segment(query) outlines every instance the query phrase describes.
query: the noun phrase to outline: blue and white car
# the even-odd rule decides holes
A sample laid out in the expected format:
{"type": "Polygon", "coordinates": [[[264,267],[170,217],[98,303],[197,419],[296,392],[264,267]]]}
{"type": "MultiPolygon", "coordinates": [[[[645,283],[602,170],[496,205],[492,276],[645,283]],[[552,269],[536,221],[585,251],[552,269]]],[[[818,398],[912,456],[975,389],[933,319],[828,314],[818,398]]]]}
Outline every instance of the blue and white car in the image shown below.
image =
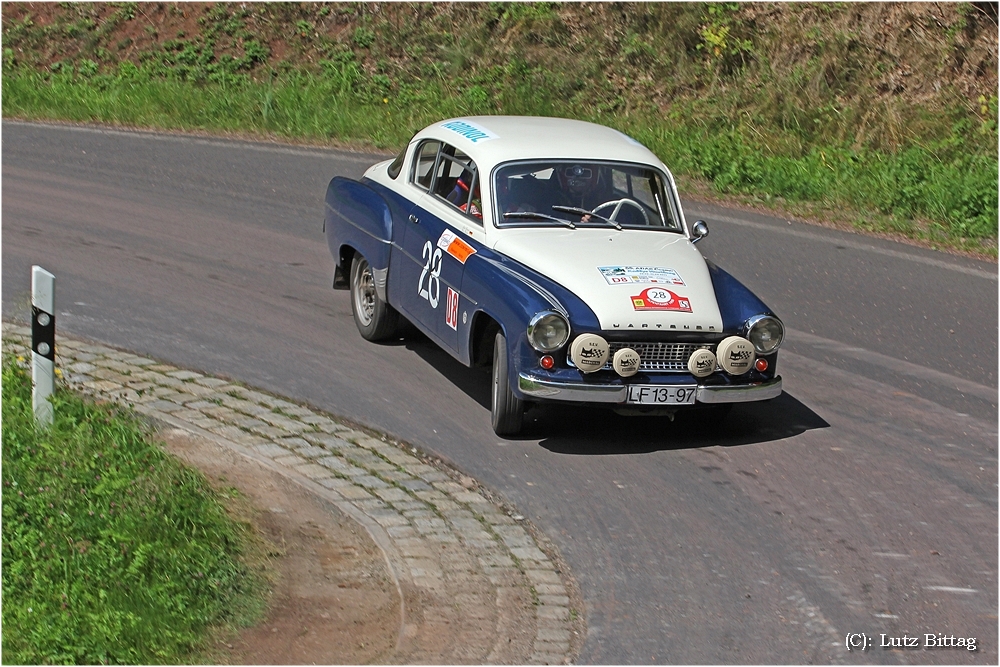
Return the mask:
{"type": "Polygon", "coordinates": [[[703,221],[687,225],[671,173],[651,151],[622,133],[600,125],[557,118],[488,116],[450,119],[419,131],[396,158],[371,166],[359,181],[335,176],[326,191],[324,231],[335,263],[334,288],[350,290],[353,315],[362,337],[373,342],[397,337],[401,316],[465,365],[492,369],[492,426],[499,436],[519,433],[526,407],[539,401],[609,406],[620,412],[674,414],[677,410],[772,399],[782,392],[776,361],[784,325],[762,301],[729,274],[705,259],[694,245],[709,232],[703,221]]]}

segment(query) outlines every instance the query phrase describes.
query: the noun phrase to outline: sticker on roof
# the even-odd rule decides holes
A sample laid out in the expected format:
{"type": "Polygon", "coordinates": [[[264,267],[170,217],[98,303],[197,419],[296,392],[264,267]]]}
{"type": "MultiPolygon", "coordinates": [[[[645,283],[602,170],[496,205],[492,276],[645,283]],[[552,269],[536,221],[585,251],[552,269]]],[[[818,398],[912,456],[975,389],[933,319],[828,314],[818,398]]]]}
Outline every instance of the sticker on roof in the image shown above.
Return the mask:
{"type": "Polygon", "coordinates": [[[442,124],[441,127],[452,131],[464,137],[474,144],[480,142],[498,138],[498,136],[485,128],[469,121],[461,120],[452,120],[442,124]]]}
{"type": "Polygon", "coordinates": [[[446,229],[442,233],[436,245],[459,261],[464,265],[469,256],[476,253],[476,250],[450,230],[446,229]]]}
{"type": "Polygon", "coordinates": [[[688,298],[680,296],[667,289],[650,287],[644,290],[638,295],[630,297],[635,311],[653,311],[657,310],[666,311],[693,312],[688,298]]]}
{"type": "Polygon", "coordinates": [[[685,285],[684,281],[675,270],[668,268],[632,266],[609,266],[607,267],[597,267],[609,284],[654,284],[685,285]]]}

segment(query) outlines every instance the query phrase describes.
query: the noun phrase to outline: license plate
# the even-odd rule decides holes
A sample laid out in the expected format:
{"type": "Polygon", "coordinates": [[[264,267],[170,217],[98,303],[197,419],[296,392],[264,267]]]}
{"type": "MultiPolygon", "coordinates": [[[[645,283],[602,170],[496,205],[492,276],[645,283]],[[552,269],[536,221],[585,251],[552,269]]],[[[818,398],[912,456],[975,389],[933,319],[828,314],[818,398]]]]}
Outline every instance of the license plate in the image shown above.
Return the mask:
{"type": "Polygon", "coordinates": [[[696,386],[633,385],[628,385],[627,404],[663,404],[686,405],[695,403],[696,386]]]}

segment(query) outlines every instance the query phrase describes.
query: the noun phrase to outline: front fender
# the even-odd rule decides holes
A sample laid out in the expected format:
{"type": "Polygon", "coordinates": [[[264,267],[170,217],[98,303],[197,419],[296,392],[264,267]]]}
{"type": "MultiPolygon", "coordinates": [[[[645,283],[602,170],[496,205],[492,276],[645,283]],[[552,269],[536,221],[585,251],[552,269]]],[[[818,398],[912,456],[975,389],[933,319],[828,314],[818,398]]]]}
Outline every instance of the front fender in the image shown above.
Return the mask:
{"type": "Polygon", "coordinates": [[[342,249],[347,246],[362,254],[375,271],[383,271],[388,268],[393,226],[391,211],[384,198],[367,185],[351,179],[339,176],[332,179],[326,192],[324,227],[329,249],[336,263],[337,269],[343,273],[342,260],[342,249]]]}
{"type": "Polygon", "coordinates": [[[730,274],[713,263],[706,260],[723,323],[723,331],[730,334],[742,334],[743,325],[751,317],[762,314],[776,316],[765,303],[760,300],[755,294],[730,274]]]}
{"type": "MultiPolygon", "coordinates": [[[[600,331],[599,321],[595,313],[573,293],[538,273],[498,253],[486,249],[471,256],[467,263],[462,288],[463,294],[476,302],[475,316],[487,315],[498,323],[507,340],[510,385],[515,394],[523,398],[517,383],[518,373],[525,368],[537,368],[540,355],[529,343],[527,337],[527,326],[533,316],[541,311],[552,310],[562,313],[570,323],[571,337],[585,331],[600,331]]],[[[462,341],[464,348],[461,352],[463,359],[471,359],[472,336],[476,328],[470,327],[468,334],[462,341]]],[[[565,347],[553,354],[558,357],[567,353],[565,347]]]]}

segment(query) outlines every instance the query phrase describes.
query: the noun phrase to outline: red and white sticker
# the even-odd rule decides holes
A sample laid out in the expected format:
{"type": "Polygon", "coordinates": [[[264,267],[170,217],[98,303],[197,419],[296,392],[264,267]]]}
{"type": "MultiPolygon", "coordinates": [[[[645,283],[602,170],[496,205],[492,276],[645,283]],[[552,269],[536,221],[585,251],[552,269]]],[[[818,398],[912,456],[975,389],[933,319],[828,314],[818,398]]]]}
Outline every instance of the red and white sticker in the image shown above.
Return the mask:
{"type": "Polygon", "coordinates": [[[445,311],[446,321],[447,325],[454,330],[457,330],[459,299],[459,293],[448,287],[447,290],[447,306],[445,311]]]}
{"type": "Polygon", "coordinates": [[[669,311],[692,312],[689,299],[678,295],[667,289],[656,287],[644,289],[639,295],[630,297],[635,311],[669,311]]]}
{"type": "Polygon", "coordinates": [[[450,230],[445,229],[442,233],[436,245],[461,263],[464,264],[469,256],[476,253],[476,250],[450,230]]]}

